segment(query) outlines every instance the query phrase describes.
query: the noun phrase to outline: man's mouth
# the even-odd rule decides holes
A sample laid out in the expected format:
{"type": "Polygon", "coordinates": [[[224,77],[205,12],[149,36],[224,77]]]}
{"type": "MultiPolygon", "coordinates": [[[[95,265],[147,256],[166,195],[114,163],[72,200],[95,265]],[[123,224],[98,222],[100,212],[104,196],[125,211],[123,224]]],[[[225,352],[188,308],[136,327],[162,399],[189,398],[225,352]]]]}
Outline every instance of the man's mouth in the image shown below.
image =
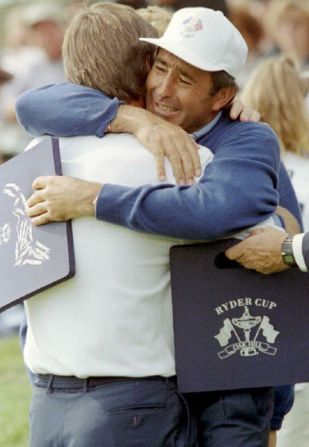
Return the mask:
{"type": "Polygon", "coordinates": [[[167,118],[175,116],[179,111],[176,107],[166,104],[163,103],[153,102],[153,112],[156,114],[161,115],[167,118]]]}

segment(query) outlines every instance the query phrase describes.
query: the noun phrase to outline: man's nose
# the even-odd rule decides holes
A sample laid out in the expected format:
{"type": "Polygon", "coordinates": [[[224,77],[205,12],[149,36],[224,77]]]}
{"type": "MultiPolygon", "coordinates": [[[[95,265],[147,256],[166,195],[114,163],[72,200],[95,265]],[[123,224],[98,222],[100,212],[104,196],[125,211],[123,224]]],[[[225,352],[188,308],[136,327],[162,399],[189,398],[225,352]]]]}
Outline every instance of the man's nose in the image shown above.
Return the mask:
{"type": "Polygon", "coordinates": [[[167,74],[162,80],[162,81],[157,90],[157,92],[162,98],[171,97],[173,93],[173,88],[174,84],[172,75],[171,74],[167,74]]]}

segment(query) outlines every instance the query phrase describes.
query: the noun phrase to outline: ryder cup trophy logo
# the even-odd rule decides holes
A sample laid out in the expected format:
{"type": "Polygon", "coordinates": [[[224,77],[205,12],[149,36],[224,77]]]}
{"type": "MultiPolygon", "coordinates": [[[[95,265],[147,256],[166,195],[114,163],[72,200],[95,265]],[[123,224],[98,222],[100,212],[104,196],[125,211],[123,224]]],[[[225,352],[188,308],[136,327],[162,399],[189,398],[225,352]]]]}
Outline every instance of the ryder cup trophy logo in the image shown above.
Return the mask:
{"type": "Polygon", "coordinates": [[[11,199],[11,211],[13,218],[13,222],[7,222],[0,226],[0,248],[5,245],[11,242],[15,242],[14,253],[15,262],[14,267],[28,265],[37,266],[42,264],[50,259],[50,249],[34,237],[33,232],[33,227],[31,221],[26,213],[27,206],[25,197],[19,186],[13,183],[7,183],[2,192],[11,199]]]}
{"type": "MultiPolygon", "coordinates": [[[[274,326],[271,324],[268,316],[255,316],[251,315],[248,306],[244,306],[243,314],[238,318],[224,318],[223,326],[215,337],[218,342],[224,349],[218,352],[218,357],[222,360],[238,353],[243,357],[248,357],[255,356],[259,354],[267,354],[273,356],[277,353],[277,348],[272,346],[280,332],[274,329],[274,326]]],[[[249,297],[245,300],[251,300],[249,297]]]]}

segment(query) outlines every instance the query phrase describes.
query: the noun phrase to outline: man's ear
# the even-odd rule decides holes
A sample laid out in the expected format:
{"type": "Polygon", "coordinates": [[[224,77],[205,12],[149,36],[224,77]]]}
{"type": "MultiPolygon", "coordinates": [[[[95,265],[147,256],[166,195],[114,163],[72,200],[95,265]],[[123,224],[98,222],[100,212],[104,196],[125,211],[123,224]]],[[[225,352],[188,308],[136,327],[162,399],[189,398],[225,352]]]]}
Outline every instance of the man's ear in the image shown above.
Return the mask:
{"type": "Polygon", "coordinates": [[[213,104],[212,109],[213,111],[217,112],[224,108],[231,103],[237,92],[235,88],[233,87],[227,87],[219,90],[215,95],[213,104]]]}

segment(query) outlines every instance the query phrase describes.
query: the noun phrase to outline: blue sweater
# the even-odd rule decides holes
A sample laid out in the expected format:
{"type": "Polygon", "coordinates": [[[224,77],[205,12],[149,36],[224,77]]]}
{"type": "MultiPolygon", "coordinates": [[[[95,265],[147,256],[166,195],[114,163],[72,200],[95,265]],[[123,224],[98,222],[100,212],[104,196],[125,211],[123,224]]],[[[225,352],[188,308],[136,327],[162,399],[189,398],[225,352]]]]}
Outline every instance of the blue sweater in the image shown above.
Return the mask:
{"type": "MultiPolygon", "coordinates": [[[[156,186],[147,185],[137,188],[132,188],[116,185],[105,185],[98,198],[97,211],[97,218],[141,231],[188,239],[211,240],[236,232],[262,221],[273,213],[278,203],[288,209],[301,221],[300,212],[294,191],[285,169],[280,160],[278,140],[269,126],[259,123],[232,121],[224,113],[218,123],[206,136],[197,142],[208,147],[214,152],[214,160],[207,166],[201,181],[192,187],[163,184],[156,186]]],[[[69,83],[65,83],[55,86],[49,86],[27,92],[20,97],[16,107],[18,119],[28,132],[34,135],[47,134],[59,136],[86,135],[95,135],[102,137],[107,126],[115,116],[120,102],[116,99],[111,99],[96,90],[69,83]]],[[[283,417],[290,408],[294,396],[291,387],[279,388],[273,423],[274,430],[280,428],[283,417]]]]}

